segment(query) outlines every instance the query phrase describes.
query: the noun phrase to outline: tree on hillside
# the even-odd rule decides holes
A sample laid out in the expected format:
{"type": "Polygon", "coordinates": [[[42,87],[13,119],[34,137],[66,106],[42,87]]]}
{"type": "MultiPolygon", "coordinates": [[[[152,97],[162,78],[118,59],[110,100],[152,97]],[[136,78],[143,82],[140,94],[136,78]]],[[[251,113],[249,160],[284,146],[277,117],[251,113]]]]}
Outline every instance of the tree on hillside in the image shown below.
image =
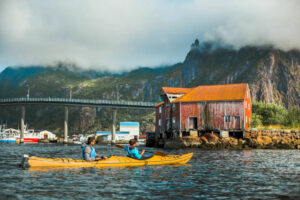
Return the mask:
{"type": "Polygon", "coordinates": [[[281,125],[285,124],[287,115],[288,114],[287,110],[283,107],[279,105],[272,103],[253,102],[252,107],[253,116],[252,120],[255,120],[253,121],[260,119],[262,124],[266,126],[271,125],[281,125]]]}
{"type": "Polygon", "coordinates": [[[294,106],[288,111],[286,119],[286,125],[288,126],[295,127],[299,127],[300,125],[300,107],[298,106],[294,106]]]}

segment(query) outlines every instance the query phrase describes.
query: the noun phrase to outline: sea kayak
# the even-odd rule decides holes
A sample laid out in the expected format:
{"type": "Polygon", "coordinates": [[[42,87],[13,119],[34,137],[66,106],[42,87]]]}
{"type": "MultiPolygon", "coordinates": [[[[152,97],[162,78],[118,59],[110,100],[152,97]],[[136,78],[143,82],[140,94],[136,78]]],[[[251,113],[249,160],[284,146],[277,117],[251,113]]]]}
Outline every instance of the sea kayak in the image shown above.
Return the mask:
{"type": "Polygon", "coordinates": [[[79,160],[67,158],[44,158],[32,156],[28,158],[28,163],[30,167],[132,167],[150,165],[165,165],[184,164],[188,162],[192,157],[194,153],[187,153],[189,154],[177,155],[173,155],[155,154],[151,157],[147,159],[143,160],[134,159],[129,157],[116,156],[112,156],[104,160],[95,161],[91,161],[79,160]]]}

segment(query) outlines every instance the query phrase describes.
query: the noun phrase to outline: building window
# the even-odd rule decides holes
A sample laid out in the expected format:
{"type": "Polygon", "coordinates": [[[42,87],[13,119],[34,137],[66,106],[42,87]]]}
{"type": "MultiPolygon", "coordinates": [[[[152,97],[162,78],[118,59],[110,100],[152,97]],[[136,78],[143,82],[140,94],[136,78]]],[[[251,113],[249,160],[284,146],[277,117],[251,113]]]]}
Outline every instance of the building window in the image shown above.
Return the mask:
{"type": "Polygon", "coordinates": [[[161,119],[159,119],[159,126],[161,126],[161,119]]]}
{"type": "Polygon", "coordinates": [[[175,104],[172,104],[172,110],[175,111],[176,109],[176,108],[175,104]]]}
{"type": "Polygon", "coordinates": [[[170,127],[170,120],[168,118],[166,121],[166,125],[167,131],[170,127]]]}
{"type": "Polygon", "coordinates": [[[159,109],[159,113],[163,112],[162,111],[162,106],[160,106],[159,109]]]}
{"type": "Polygon", "coordinates": [[[175,126],[176,121],[176,117],[173,117],[172,120],[172,121],[175,126]]]}
{"type": "Polygon", "coordinates": [[[231,121],[231,117],[229,116],[224,116],[225,123],[226,122],[230,122],[231,121]]]}

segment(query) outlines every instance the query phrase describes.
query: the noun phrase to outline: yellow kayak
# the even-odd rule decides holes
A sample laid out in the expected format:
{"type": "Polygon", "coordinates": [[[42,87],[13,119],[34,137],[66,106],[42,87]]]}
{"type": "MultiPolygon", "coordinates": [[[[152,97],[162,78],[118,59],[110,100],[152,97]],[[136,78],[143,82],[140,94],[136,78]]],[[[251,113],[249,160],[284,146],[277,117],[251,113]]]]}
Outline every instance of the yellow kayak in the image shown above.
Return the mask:
{"type": "Polygon", "coordinates": [[[48,158],[44,158],[32,156],[28,158],[28,164],[32,167],[132,167],[150,165],[165,165],[184,164],[188,162],[192,157],[194,153],[187,153],[189,154],[177,155],[173,155],[155,154],[151,157],[147,159],[143,160],[134,159],[129,157],[116,156],[112,156],[105,160],[93,161],[78,160],[67,158],[54,158],[56,159],[48,158]]]}

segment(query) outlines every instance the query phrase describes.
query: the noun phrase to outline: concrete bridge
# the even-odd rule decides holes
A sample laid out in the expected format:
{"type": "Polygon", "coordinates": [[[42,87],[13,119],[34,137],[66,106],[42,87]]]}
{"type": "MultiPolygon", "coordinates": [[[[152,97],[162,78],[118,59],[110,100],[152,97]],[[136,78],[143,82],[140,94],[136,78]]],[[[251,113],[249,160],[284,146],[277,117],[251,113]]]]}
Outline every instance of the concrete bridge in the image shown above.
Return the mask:
{"type": "Polygon", "coordinates": [[[64,142],[67,142],[68,134],[68,106],[79,106],[100,107],[108,107],[113,109],[112,116],[113,121],[112,130],[112,142],[115,142],[116,124],[117,109],[123,108],[142,109],[149,109],[154,110],[156,103],[152,102],[142,102],[124,101],[102,100],[81,99],[61,98],[52,98],[4,98],[0,99],[0,106],[4,106],[21,105],[21,131],[20,142],[23,143],[24,141],[24,129],[25,109],[25,105],[41,104],[54,105],[64,106],[65,110],[64,129],[64,142]]]}

